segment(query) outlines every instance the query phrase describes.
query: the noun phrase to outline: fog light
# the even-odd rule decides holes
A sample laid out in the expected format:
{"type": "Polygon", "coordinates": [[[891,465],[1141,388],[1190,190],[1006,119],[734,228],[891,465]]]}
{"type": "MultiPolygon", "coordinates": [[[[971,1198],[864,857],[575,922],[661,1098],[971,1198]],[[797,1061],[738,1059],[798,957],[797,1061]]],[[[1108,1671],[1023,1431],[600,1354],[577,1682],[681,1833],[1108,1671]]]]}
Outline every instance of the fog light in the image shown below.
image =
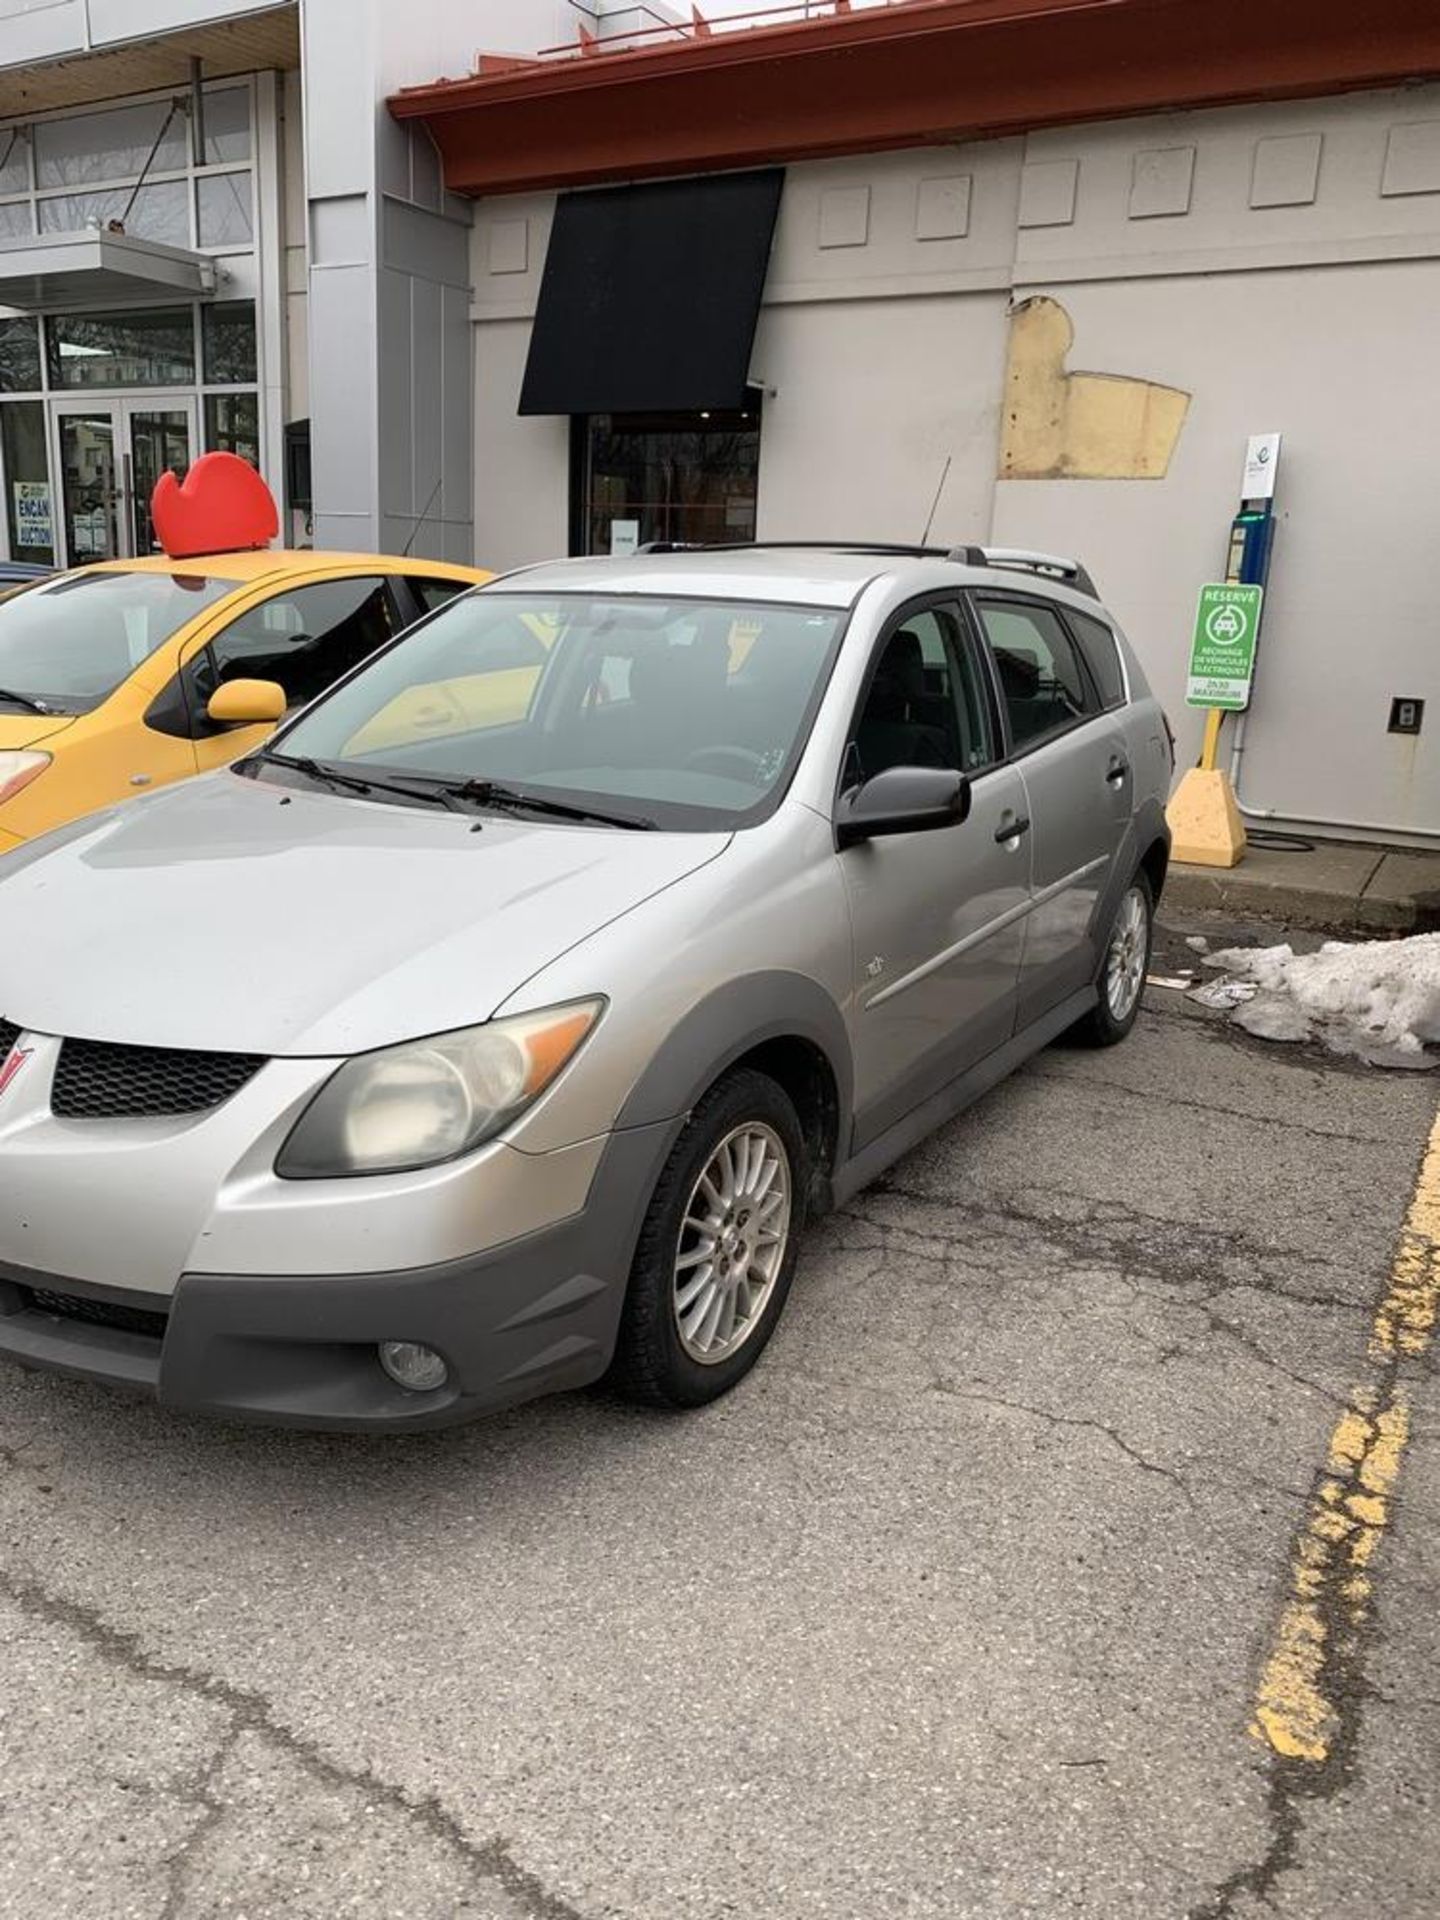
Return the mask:
{"type": "Polygon", "coordinates": [[[400,1341],[387,1341],[379,1344],[377,1351],[380,1364],[389,1377],[405,1390],[418,1393],[434,1391],[446,1384],[448,1373],[446,1363],[438,1353],[423,1344],[400,1341]]]}

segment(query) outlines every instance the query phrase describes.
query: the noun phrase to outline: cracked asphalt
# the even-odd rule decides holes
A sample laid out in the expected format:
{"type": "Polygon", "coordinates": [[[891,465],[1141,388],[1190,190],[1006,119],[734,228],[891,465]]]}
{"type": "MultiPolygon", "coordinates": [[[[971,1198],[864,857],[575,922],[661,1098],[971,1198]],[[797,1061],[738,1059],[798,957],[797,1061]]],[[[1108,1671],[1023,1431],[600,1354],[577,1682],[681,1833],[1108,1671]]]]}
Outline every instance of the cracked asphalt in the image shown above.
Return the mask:
{"type": "Polygon", "coordinates": [[[1284,1604],[1292,1544],[1357,1372],[1435,1111],[1437,1086],[1248,1040],[1169,993],[1153,992],[1132,1040],[1109,1054],[1053,1048],[813,1235],[782,1329],[756,1374],[704,1414],[661,1419],[586,1396],[542,1403],[455,1433],[382,1442],[188,1424],[81,1384],[0,1368],[0,1914],[26,1920],[307,1920],[357,1914],[383,1920],[785,1920],[1060,1916],[1246,1920],[1439,1911],[1440,1387],[1431,1358],[1413,1366],[1410,1452],[1375,1569],[1376,1607],[1344,1701],[1344,1758],[1312,1790],[1278,1795],[1268,1750],[1249,1732],[1258,1680],[1284,1604]]]}

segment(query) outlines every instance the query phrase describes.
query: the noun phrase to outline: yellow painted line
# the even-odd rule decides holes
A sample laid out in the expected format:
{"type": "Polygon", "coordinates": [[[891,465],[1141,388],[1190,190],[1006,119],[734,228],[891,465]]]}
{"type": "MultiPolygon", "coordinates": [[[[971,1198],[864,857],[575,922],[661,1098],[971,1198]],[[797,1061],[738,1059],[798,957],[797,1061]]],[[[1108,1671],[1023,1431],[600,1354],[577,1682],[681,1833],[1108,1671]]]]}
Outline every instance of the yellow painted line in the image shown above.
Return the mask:
{"type": "Polygon", "coordinates": [[[1332,1434],[1326,1465],[1293,1548],[1288,1597],[1259,1685],[1251,1731],[1284,1759],[1319,1765],[1329,1758],[1343,1722],[1335,1683],[1354,1656],[1374,1599],[1372,1564],[1388,1523],[1410,1429],[1410,1409],[1399,1373],[1400,1361],[1423,1355],[1431,1342],[1440,1308],[1440,1118],[1436,1116],[1384,1295],[1375,1319],[1367,1357],[1368,1377],[1356,1385],[1332,1434]]]}

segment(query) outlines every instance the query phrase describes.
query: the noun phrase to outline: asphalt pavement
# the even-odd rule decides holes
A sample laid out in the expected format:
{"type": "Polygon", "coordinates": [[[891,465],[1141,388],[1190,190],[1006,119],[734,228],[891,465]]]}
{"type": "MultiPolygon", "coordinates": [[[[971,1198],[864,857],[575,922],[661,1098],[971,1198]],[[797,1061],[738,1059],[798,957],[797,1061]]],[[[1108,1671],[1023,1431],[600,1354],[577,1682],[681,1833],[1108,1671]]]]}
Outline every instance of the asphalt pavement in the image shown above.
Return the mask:
{"type": "Polygon", "coordinates": [[[0,1367],[0,1913],[24,1920],[332,1920],[723,1920],[992,1920],[1256,1920],[1440,1911],[1440,1381],[1418,1335],[1386,1358],[1374,1347],[1440,1086],[1252,1040],[1158,990],[1127,1045],[1105,1054],[1053,1048],[813,1235],[782,1328],[756,1374],[702,1415],[657,1418],[584,1395],[532,1406],[455,1433],[388,1441],[270,1433],[187,1422],[83,1385],[0,1367]],[[1354,1468],[1369,1493],[1364,1591],[1342,1623],[1309,1536],[1347,1495],[1334,1455],[1358,1396],[1379,1431],[1387,1394],[1404,1396],[1405,1428],[1354,1468]]]}

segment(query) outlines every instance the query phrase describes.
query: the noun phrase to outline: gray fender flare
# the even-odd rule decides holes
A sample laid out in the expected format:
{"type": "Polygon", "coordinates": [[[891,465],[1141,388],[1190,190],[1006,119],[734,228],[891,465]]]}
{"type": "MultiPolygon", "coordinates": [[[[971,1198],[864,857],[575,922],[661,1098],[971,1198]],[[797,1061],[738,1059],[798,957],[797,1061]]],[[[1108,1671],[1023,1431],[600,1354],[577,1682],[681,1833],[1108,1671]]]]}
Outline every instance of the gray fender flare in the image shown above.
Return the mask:
{"type": "Polygon", "coordinates": [[[834,1078],[837,1098],[837,1157],[843,1160],[848,1154],[854,1097],[854,1074],[851,1044],[841,1009],[825,989],[804,974],[777,970],[743,976],[718,987],[693,1006],[666,1037],[628,1095],[616,1123],[619,1128],[639,1127],[687,1116],[712,1084],[741,1057],[768,1041],[797,1038],[815,1047],[826,1058],[834,1078]]]}

